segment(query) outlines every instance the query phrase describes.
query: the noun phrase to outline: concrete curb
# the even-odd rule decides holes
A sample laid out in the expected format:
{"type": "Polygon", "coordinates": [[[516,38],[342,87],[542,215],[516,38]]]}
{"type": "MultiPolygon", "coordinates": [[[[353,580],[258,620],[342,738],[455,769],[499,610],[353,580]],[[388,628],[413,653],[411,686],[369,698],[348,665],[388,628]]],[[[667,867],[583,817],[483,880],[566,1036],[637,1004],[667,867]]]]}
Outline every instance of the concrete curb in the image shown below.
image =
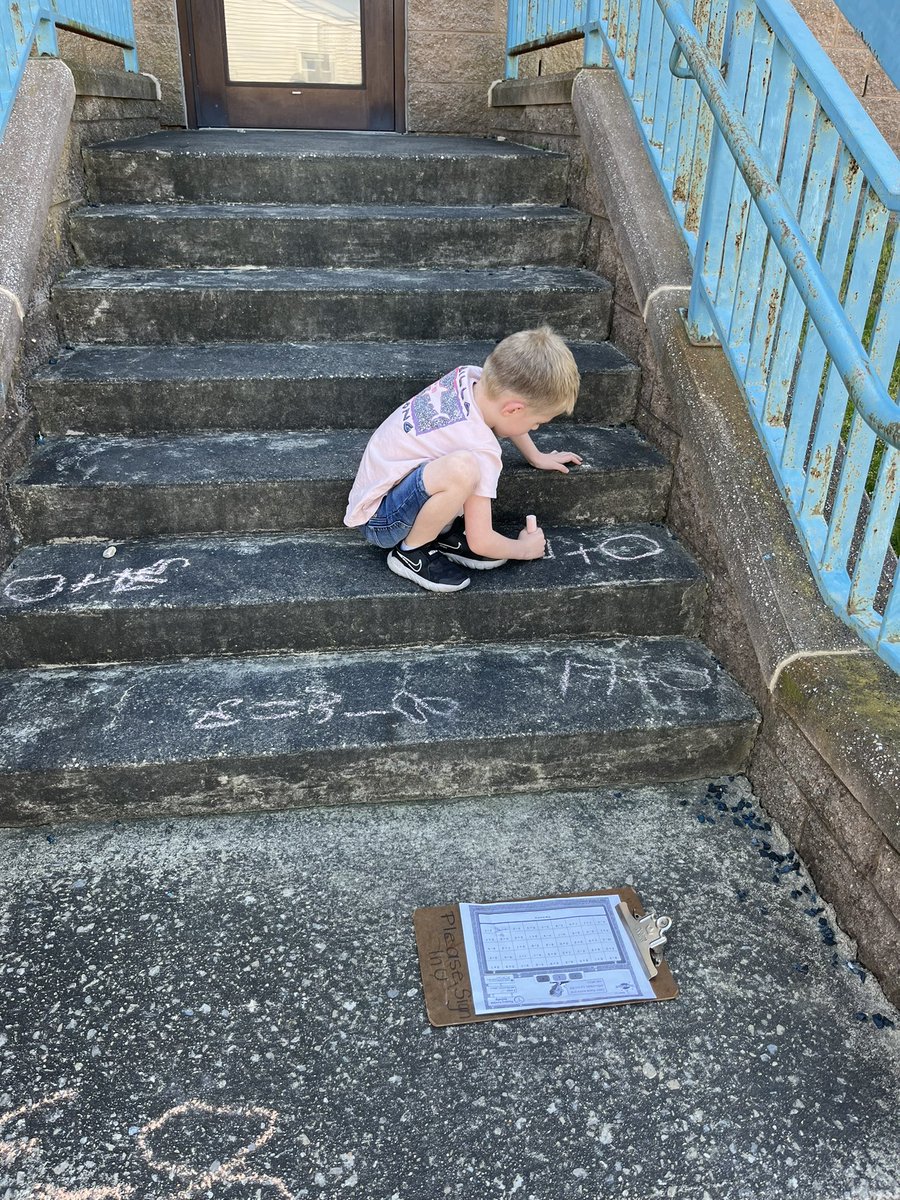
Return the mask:
{"type": "Polygon", "coordinates": [[[648,300],[677,293],[677,303],[685,306],[691,283],[691,265],[684,242],[674,226],[628,104],[620,90],[614,70],[592,69],[580,71],[573,85],[572,100],[578,126],[607,210],[637,303],[646,323],[648,300]]]}
{"type": "Polygon", "coordinates": [[[535,79],[509,80],[497,80],[492,83],[488,93],[489,107],[496,108],[527,105],[571,104],[572,90],[576,72],[567,72],[558,75],[544,76],[535,79]]]}
{"type": "Polygon", "coordinates": [[[74,79],[77,96],[150,101],[161,101],[160,81],[153,75],[146,73],[136,73],[113,69],[93,68],[78,64],[72,64],[71,69],[74,79]]]}
{"type": "Polygon", "coordinates": [[[773,697],[803,730],[809,741],[860,800],[864,808],[894,846],[900,845],[900,711],[892,685],[896,682],[889,668],[871,653],[865,652],[855,657],[842,656],[838,659],[806,658],[790,664],[780,675],[773,697]]]}

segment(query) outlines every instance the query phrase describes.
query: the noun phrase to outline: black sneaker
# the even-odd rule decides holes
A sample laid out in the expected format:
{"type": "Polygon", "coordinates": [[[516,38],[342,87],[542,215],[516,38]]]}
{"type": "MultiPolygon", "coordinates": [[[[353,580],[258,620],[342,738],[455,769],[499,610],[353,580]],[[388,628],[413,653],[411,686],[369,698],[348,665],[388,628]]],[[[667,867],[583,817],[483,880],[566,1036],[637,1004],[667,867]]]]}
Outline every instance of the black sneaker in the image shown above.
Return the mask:
{"type": "Polygon", "coordinates": [[[507,563],[509,559],[492,559],[477,554],[470,548],[466,539],[464,520],[458,517],[447,532],[440,534],[434,543],[439,551],[450,560],[467,568],[477,570],[488,570],[497,568],[507,563]]]}
{"type": "Polygon", "coordinates": [[[388,568],[397,575],[410,580],[426,589],[437,592],[458,591],[468,586],[471,580],[465,573],[448,561],[439,552],[434,542],[412,550],[404,550],[398,546],[389,552],[387,558],[388,568]]]}

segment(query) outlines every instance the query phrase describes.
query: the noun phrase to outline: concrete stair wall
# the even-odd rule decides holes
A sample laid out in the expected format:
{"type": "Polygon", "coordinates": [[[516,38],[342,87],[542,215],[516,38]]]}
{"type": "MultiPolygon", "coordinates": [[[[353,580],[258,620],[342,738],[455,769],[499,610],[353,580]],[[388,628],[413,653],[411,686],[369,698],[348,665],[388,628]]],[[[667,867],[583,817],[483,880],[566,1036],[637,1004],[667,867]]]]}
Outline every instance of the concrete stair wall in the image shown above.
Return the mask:
{"type": "Polygon", "coordinates": [[[84,264],[55,288],[56,313],[67,349],[30,384],[46,436],[10,496],[27,546],[0,580],[0,712],[11,735],[0,751],[0,819],[12,823],[116,813],[181,812],[579,787],[685,778],[740,770],[757,727],[753,708],[698,640],[705,586],[698,566],[662,525],[672,471],[631,427],[639,372],[607,343],[610,285],[578,265],[586,218],[566,208],[564,160],[508,144],[461,139],[205,133],[159,135],[91,150],[87,157],[96,205],[75,216],[72,237],[84,264]],[[475,575],[469,590],[449,597],[423,593],[386,572],[382,555],[340,526],[347,493],[369,431],[397,404],[459,362],[481,362],[497,337],[546,320],[571,341],[585,381],[574,419],[542,428],[538,444],[573,448],[586,462],[567,476],[529,469],[509,446],[495,513],[512,531],[534,510],[549,534],[547,559],[475,575]]]}

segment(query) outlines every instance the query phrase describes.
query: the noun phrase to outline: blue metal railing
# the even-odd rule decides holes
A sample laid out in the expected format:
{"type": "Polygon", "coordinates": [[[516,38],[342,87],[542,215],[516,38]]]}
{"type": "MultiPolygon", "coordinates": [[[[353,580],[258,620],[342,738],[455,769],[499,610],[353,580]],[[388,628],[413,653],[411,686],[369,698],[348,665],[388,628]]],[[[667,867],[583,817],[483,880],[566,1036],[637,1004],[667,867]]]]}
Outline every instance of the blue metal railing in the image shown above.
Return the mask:
{"type": "Polygon", "coordinates": [[[28,59],[35,44],[40,55],[56,56],[58,52],[56,30],[61,27],[123,48],[125,69],[134,72],[138,70],[132,9],[129,0],[48,0],[0,0],[0,140],[3,135],[28,59]]]}
{"type": "Polygon", "coordinates": [[[821,591],[832,609],[894,668],[900,672],[900,579],[896,552],[900,539],[900,407],[895,400],[900,338],[900,164],[788,0],[695,0],[690,16],[679,0],[593,0],[583,28],[587,55],[598,61],[588,39],[597,33],[632,105],[644,143],[695,265],[687,323],[696,339],[718,338],[747,399],[749,410],[821,591]]]}

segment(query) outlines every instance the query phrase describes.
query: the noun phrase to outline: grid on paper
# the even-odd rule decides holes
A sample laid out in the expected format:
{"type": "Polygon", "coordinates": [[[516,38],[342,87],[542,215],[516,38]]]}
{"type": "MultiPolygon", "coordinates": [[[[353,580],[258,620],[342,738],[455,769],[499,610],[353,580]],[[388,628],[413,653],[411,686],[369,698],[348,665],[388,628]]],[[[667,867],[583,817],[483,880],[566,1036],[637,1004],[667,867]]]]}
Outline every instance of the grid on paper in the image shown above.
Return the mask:
{"type": "Polygon", "coordinates": [[[480,927],[486,970],[491,972],[566,967],[589,963],[606,963],[620,961],[620,954],[605,912],[580,916],[552,917],[535,921],[480,921],[480,927]]]}

